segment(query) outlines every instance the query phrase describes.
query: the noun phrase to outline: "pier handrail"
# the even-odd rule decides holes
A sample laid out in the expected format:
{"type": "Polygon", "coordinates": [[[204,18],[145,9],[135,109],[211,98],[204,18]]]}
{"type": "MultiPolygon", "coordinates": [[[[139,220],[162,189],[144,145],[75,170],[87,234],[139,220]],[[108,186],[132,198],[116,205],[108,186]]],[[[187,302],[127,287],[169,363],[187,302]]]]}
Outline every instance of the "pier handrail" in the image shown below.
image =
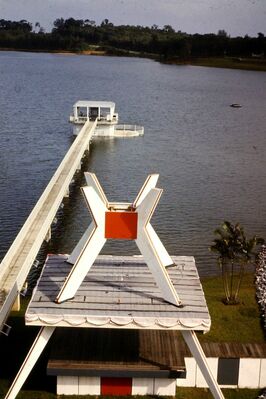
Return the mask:
{"type": "Polygon", "coordinates": [[[0,265],[0,290],[6,293],[6,297],[2,307],[0,306],[0,331],[14,302],[26,279],[33,262],[48,231],[56,213],[70,184],[74,174],[80,164],[83,154],[88,147],[93,133],[97,124],[97,120],[86,122],[65,156],[39,199],[18,234],[2,261],[0,265]],[[45,204],[49,211],[44,216],[44,221],[38,231],[34,231],[34,240],[32,244],[29,248],[25,248],[27,242],[23,245],[24,241],[31,232],[31,229],[40,211],[45,208],[45,204]],[[23,259],[23,263],[19,266],[18,270],[13,270],[19,257],[22,253],[22,249],[26,252],[23,259]],[[51,206],[48,207],[45,203],[51,195],[51,206]],[[63,183],[59,182],[59,178],[63,179],[63,183]]]}
{"type": "Polygon", "coordinates": [[[144,127],[142,126],[130,124],[119,124],[115,125],[115,130],[118,131],[133,131],[137,132],[141,135],[145,134],[144,133],[144,127]]]}
{"type": "Polygon", "coordinates": [[[134,124],[117,124],[116,127],[117,130],[139,130],[143,129],[143,126],[139,126],[134,124]]]}

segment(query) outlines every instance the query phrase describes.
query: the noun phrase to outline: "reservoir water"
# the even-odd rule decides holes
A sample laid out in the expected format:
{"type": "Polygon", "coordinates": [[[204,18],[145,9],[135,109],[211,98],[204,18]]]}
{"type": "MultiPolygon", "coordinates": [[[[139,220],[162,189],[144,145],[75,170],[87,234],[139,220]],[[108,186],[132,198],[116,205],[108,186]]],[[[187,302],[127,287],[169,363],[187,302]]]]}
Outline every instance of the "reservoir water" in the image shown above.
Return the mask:
{"type": "MultiPolygon", "coordinates": [[[[147,59],[8,52],[0,52],[0,133],[1,137],[0,156],[0,255],[2,259],[73,140],[68,119],[73,103],[80,99],[114,101],[121,122],[136,123],[145,127],[145,136],[132,139],[117,139],[93,140],[85,169],[96,173],[110,201],[133,201],[148,173],[160,173],[159,187],[165,189],[152,220],[152,224],[171,255],[195,255],[200,274],[219,273],[213,256],[207,251],[213,239],[213,230],[225,219],[243,224],[248,235],[257,234],[266,237],[266,159],[265,155],[266,137],[266,73],[258,72],[185,66],[164,65],[147,59]],[[230,103],[241,103],[243,108],[234,109],[230,107],[230,103]]],[[[86,228],[90,220],[89,214],[77,183],[63,210],[49,250],[64,253],[69,253],[86,228]]],[[[104,247],[103,253],[139,253],[134,243],[114,240],[104,247]]]]}

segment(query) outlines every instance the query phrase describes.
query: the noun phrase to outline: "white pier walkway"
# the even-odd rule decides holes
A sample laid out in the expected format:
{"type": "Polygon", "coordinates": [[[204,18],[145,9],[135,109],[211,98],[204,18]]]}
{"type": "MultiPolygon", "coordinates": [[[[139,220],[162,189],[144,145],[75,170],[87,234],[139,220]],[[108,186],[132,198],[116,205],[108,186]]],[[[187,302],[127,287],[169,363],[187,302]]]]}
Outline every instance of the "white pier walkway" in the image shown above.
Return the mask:
{"type": "Polygon", "coordinates": [[[69,186],[77,169],[79,169],[84,152],[88,149],[93,134],[97,124],[97,120],[86,122],[56,171],[49,183],[24,224],[0,265],[0,330],[1,332],[11,309],[19,294],[24,284],[30,269],[45,238],[49,230],[58,209],[64,197],[68,192],[69,186]]]}

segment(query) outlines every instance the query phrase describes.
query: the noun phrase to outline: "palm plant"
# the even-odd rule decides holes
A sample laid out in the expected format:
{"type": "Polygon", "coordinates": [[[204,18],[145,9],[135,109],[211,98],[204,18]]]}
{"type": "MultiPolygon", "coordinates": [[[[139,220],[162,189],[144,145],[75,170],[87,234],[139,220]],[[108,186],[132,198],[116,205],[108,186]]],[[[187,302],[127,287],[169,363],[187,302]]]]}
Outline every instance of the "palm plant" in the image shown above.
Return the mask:
{"type": "Polygon", "coordinates": [[[243,229],[238,223],[234,225],[227,221],[224,221],[220,227],[213,232],[218,237],[214,239],[214,244],[209,248],[213,252],[218,253],[217,261],[222,271],[223,282],[225,295],[225,303],[230,304],[237,304],[240,287],[246,266],[254,260],[257,254],[256,249],[257,246],[264,243],[263,238],[254,236],[248,240],[243,229]]]}

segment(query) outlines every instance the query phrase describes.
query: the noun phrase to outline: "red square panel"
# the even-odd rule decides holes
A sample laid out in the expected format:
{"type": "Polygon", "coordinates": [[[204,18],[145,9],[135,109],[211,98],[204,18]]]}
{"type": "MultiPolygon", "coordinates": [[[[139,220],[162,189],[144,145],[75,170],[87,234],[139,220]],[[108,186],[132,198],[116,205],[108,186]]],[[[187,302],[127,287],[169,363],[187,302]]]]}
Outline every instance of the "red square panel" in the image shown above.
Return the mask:
{"type": "Polygon", "coordinates": [[[137,239],[137,228],[138,214],[135,212],[126,212],[110,211],[105,213],[105,238],[110,239],[137,239]]]}
{"type": "Polygon", "coordinates": [[[131,395],[132,391],[132,378],[121,378],[105,377],[101,377],[101,395],[131,395]]]}

